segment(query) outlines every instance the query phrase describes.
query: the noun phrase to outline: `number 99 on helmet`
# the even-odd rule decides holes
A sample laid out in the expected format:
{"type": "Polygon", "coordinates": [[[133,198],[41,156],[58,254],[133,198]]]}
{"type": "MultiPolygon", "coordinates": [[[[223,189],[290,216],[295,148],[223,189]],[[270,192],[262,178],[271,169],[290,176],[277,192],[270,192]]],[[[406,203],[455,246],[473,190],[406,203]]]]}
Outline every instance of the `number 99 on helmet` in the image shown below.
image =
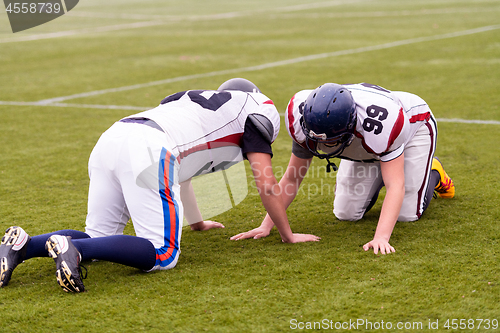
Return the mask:
{"type": "Polygon", "coordinates": [[[354,137],[354,131],[356,124],[356,118],[355,103],[350,91],[342,85],[331,83],[327,83],[320,86],[311,92],[307,98],[303,107],[301,123],[302,130],[306,138],[305,142],[307,147],[311,152],[315,156],[328,159],[340,155],[343,151],[352,141],[354,137]]]}

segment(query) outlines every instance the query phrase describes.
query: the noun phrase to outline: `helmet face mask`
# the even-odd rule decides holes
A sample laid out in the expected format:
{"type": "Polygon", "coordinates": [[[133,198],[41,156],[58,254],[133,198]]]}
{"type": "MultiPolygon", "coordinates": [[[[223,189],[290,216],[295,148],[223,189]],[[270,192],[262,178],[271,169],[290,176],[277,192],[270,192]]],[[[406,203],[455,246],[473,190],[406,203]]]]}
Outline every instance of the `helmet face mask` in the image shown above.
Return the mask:
{"type": "Polygon", "coordinates": [[[307,98],[303,108],[303,116],[301,120],[301,124],[302,130],[306,138],[305,141],[306,146],[313,155],[322,158],[332,158],[341,154],[354,138],[354,132],[356,121],[355,103],[349,91],[344,87],[340,85],[331,83],[327,83],[314,90],[307,98]]]}
{"type": "MultiPolygon", "coordinates": [[[[349,146],[354,138],[354,134],[350,133],[346,133],[332,138],[327,138],[325,134],[323,133],[319,135],[315,134],[311,129],[306,136],[305,144],[309,151],[315,156],[322,158],[332,158],[337,156],[341,154],[347,146],[349,146]]],[[[305,127],[304,123],[305,122],[301,121],[302,128],[304,132],[309,131],[305,127]]]]}

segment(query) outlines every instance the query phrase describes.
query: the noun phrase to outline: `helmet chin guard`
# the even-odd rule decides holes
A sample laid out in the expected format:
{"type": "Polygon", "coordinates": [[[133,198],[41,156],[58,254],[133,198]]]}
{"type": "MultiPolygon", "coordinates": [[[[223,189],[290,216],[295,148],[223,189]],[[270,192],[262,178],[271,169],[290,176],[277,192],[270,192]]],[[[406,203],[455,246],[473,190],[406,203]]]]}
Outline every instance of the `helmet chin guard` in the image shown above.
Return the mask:
{"type": "Polygon", "coordinates": [[[330,159],[341,154],[354,138],[354,131],[356,123],[356,118],[355,103],[349,90],[341,85],[330,83],[326,83],[313,91],[305,101],[301,123],[302,130],[305,136],[305,144],[309,151],[315,156],[328,161],[327,172],[330,172],[330,166],[337,170],[336,166],[330,159]]]}

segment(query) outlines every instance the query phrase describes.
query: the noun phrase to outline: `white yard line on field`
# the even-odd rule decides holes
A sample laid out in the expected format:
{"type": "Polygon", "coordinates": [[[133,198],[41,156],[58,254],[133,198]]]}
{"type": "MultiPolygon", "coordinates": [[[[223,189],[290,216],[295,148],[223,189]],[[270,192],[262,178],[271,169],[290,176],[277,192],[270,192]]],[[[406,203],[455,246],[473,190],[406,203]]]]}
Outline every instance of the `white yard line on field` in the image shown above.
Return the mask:
{"type": "Polygon", "coordinates": [[[472,124],[483,124],[496,125],[500,125],[500,121],[492,120],[472,120],[468,119],[450,118],[437,118],[435,119],[439,122],[461,123],[472,124]]]}
{"type": "Polygon", "coordinates": [[[59,107],[82,108],[106,109],[129,110],[142,111],[150,109],[151,107],[130,106],[126,105],[110,105],[88,104],[66,103],[60,103],[42,104],[42,105],[37,102],[29,102],[7,101],[0,101],[0,105],[24,106],[42,106],[59,107]]]}
{"type": "Polygon", "coordinates": [[[179,16],[172,16],[125,14],[91,13],[87,12],[71,11],[66,15],[71,16],[117,19],[133,19],[146,20],[148,21],[121,24],[90,28],[79,29],[57,32],[29,35],[25,35],[8,38],[0,39],[0,43],[8,43],[21,42],[57,38],[86,34],[99,33],[122,30],[133,29],[163,25],[184,21],[208,21],[226,19],[230,19],[262,13],[270,13],[291,12],[295,11],[328,7],[369,1],[373,0],[338,0],[331,1],[289,6],[283,7],[254,10],[203,15],[179,16]]]}
{"type": "Polygon", "coordinates": [[[131,29],[148,27],[162,25],[167,24],[162,21],[147,21],[145,22],[138,22],[108,26],[99,27],[65,31],[49,33],[37,34],[33,35],[19,36],[10,38],[0,39],[0,44],[3,43],[21,42],[48,39],[78,35],[85,34],[98,33],[131,29]]]}
{"type": "Polygon", "coordinates": [[[194,79],[241,73],[255,71],[282,66],[295,64],[303,62],[346,55],[363,53],[378,50],[387,49],[400,46],[414,44],[423,42],[440,40],[490,31],[500,29],[500,25],[492,25],[466,30],[438,35],[414,38],[397,41],[376,45],[363,47],[352,49],[316,54],[273,62],[252,66],[210,72],[183,76],[154,81],[138,84],[92,91],[36,101],[39,105],[56,103],[77,98],[82,98],[110,93],[126,91],[183,81],[194,79]]]}
{"type": "Polygon", "coordinates": [[[263,13],[269,14],[270,13],[290,12],[329,7],[355,3],[372,1],[374,0],[335,0],[337,1],[332,1],[312,3],[273,8],[266,8],[254,10],[231,12],[203,15],[189,15],[185,16],[165,15],[157,15],[118,13],[104,13],[96,12],[74,11],[67,15],[77,17],[96,18],[119,19],[146,20],[160,20],[168,22],[193,21],[201,21],[233,18],[263,13]]]}
{"type": "MultiPolygon", "coordinates": [[[[500,29],[500,25],[491,25],[462,31],[432,36],[421,37],[391,42],[378,45],[363,47],[352,49],[316,54],[258,65],[183,76],[154,81],[132,85],[93,91],[30,102],[8,101],[0,101],[0,105],[25,106],[37,106],[81,108],[113,109],[141,111],[151,108],[138,106],[60,103],[67,100],[94,96],[109,93],[127,91],[176,82],[194,79],[261,70],[275,67],[295,64],[314,60],[386,49],[400,46],[463,36],[500,29]]],[[[151,16],[119,14],[112,18],[137,19],[155,19],[152,21],[140,22],[62,32],[28,36],[21,36],[16,39],[0,40],[0,43],[4,42],[23,41],[60,37],[80,34],[104,32],[147,27],[185,20],[212,20],[232,18],[260,12],[289,12],[315,8],[321,8],[348,3],[361,2],[370,0],[350,0],[343,1],[339,0],[278,8],[271,10],[257,10],[245,12],[237,12],[200,16],[187,16],[183,17],[155,15],[151,16]]],[[[492,120],[478,120],[437,118],[441,122],[500,125],[500,121],[492,120]]],[[[391,15],[391,13],[376,12],[366,15],[391,15]]],[[[74,16],[84,16],[89,14],[75,12],[74,16]]],[[[420,15],[424,12],[417,11],[420,15]]]]}
{"type": "Polygon", "coordinates": [[[205,15],[177,16],[169,15],[152,15],[117,13],[109,13],[89,12],[71,11],[66,15],[78,17],[136,20],[146,20],[141,22],[126,23],[107,26],[88,28],[38,34],[17,36],[8,38],[0,39],[0,44],[7,43],[23,42],[57,38],[79,35],[100,33],[165,25],[177,22],[188,21],[208,21],[215,20],[230,19],[262,13],[271,14],[271,17],[294,17],[298,15],[305,18],[364,17],[402,16],[440,14],[444,14],[498,11],[499,9],[484,8],[428,9],[409,11],[380,11],[360,13],[313,13],[287,14],[291,12],[321,8],[371,1],[372,0],[338,0],[333,1],[296,5],[271,9],[265,9],[205,15]]]}
{"type": "Polygon", "coordinates": [[[333,13],[329,12],[325,13],[303,13],[295,14],[283,13],[271,14],[270,17],[274,19],[287,18],[314,19],[339,18],[372,18],[391,17],[414,16],[421,16],[436,15],[449,14],[474,13],[495,12],[500,11],[500,7],[494,8],[469,8],[466,7],[462,8],[449,8],[429,9],[413,10],[391,11],[380,11],[358,12],[345,12],[333,13]]]}
{"type": "MultiPolygon", "coordinates": [[[[76,108],[82,108],[103,109],[124,110],[143,111],[148,110],[152,108],[152,106],[148,106],[140,107],[142,106],[119,105],[109,105],[87,104],[65,103],[40,104],[36,102],[26,102],[4,101],[0,101],[0,105],[27,106],[38,106],[53,107],[76,108]]],[[[448,118],[435,118],[439,122],[471,124],[499,125],[500,125],[500,121],[492,120],[478,120],[470,119],[448,118]]],[[[281,118],[285,116],[285,113],[280,113],[281,118]]]]}

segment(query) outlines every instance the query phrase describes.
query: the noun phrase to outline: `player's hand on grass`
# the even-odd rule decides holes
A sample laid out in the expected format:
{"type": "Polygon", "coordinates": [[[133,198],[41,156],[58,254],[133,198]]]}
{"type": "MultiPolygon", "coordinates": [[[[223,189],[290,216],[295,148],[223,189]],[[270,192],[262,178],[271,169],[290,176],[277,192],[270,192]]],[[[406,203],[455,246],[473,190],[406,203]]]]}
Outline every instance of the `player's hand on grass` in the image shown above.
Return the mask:
{"type": "Polygon", "coordinates": [[[269,229],[262,226],[259,226],[259,227],[246,232],[241,233],[231,237],[230,240],[239,240],[251,238],[256,239],[266,237],[270,234],[270,230],[269,229]]]}
{"type": "Polygon", "coordinates": [[[225,226],[221,223],[213,221],[207,220],[205,221],[203,221],[196,223],[190,225],[191,229],[191,230],[200,231],[204,231],[215,228],[225,228],[225,226]]]}
{"type": "Polygon", "coordinates": [[[308,242],[315,241],[319,241],[321,238],[317,236],[310,234],[306,234],[294,233],[293,235],[293,239],[290,243],[308,242]]]}
{"type": "Polygon", "coordinates": [[[378,254],[379,250],[382,254],[388,254],[395,251],[394,247],[391,246],[388,241],[387,241],[383,239],[376,239],[374,238],[373,240],[365,244],[363,247],[364,250],[367,251],[371,248],[373,248],[374,254],[378,254]]]}
{"type": "MultiPolygon", "coordinates": [[[[230,238],[232,240],[238,240],[251,238],[256,239],[266,237],[270,234],[270,230],[261,226],[261,227],[256,228],[246,232],[235,235],[230,238]]],[[[293,233],[293,239],[288,243],[294,243],[314,241],[319,241],[321,238],[317,236],[308,234],[293,233]]]]}

